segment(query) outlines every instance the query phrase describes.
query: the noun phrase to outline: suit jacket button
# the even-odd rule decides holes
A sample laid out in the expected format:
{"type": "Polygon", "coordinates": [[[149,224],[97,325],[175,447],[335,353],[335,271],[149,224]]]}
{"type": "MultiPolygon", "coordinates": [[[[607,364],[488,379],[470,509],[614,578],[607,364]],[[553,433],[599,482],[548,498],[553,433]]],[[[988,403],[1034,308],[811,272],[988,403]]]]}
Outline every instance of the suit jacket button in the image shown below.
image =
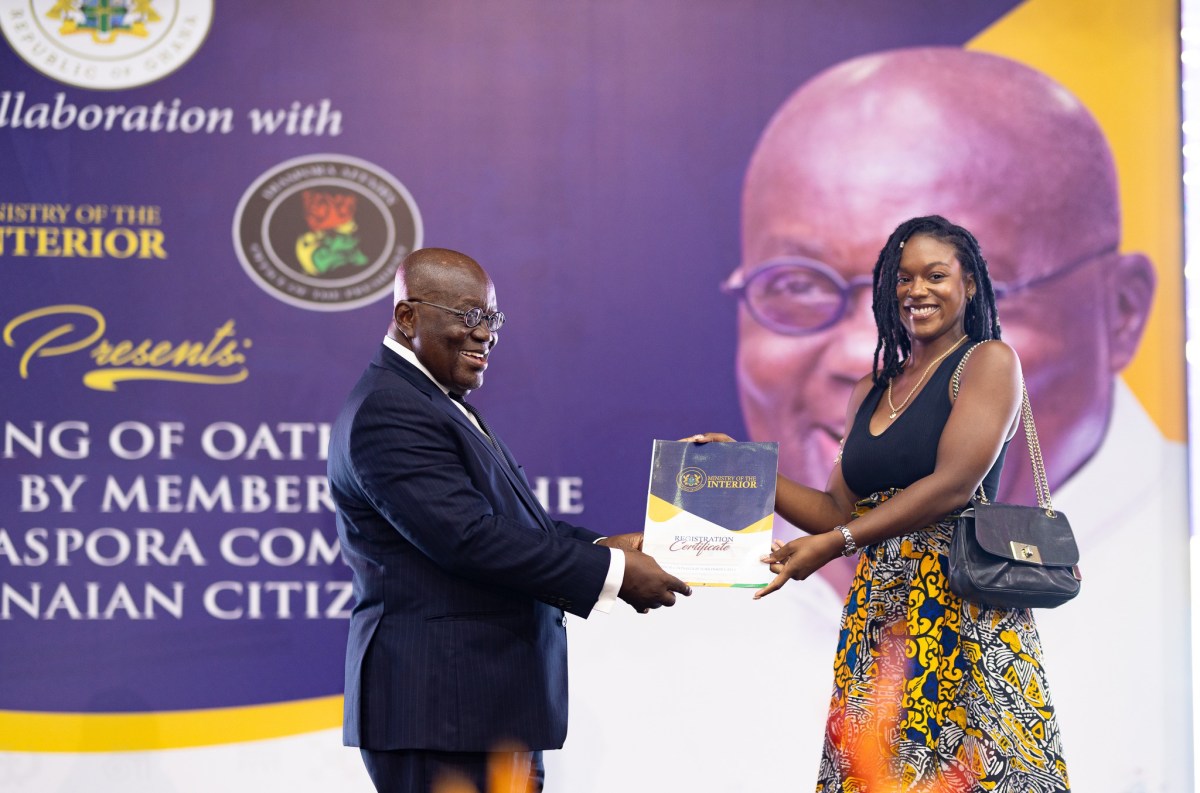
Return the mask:
{"type": "Polygon", "coordinates": [[[565,628],[567,624],[567,617],[568,616],[564,615],[561,619],[560,624],[565,628]]]}

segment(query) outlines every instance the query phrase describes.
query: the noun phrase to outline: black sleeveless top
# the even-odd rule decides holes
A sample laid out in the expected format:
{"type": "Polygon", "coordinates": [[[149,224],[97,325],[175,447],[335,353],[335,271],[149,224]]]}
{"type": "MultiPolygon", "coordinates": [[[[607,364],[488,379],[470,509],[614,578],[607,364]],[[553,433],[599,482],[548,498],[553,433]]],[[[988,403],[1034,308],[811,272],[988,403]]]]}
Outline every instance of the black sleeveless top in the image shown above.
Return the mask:
{"type": "MultiPolygon", "coordinates": [[[[861,497],[892,488],[904,488],[934,472],[939,441],[952,407],[949,393],[950,381],[959,362],[971,347],[971,343],[965,343],[939,364],[921,390],[904,411],[879,435],[871,435],[870,420],[886,390],[886,386],[874,385],[861,404],[843,448],[841,465],[844,479],[852,492],[861,497]]],[[[997,459],[983,481],[984,493],[994,501],[1009,441],[1005,441],[997,459]]]]}

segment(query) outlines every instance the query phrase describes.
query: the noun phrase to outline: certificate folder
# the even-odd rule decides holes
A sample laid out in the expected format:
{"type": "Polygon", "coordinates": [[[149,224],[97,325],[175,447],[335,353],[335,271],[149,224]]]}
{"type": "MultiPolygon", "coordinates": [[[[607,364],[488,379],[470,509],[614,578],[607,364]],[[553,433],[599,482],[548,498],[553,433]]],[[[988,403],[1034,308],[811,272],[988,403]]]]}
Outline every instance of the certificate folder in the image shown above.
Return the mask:
{"type": "Polygon", "coordinates": [[[760,558],[771,550],[778,451],[778,443],[721,442],[699,443],[654,440],[643,547],[666,570],[693,585],[762,588],[773,576],[760,558]]]}

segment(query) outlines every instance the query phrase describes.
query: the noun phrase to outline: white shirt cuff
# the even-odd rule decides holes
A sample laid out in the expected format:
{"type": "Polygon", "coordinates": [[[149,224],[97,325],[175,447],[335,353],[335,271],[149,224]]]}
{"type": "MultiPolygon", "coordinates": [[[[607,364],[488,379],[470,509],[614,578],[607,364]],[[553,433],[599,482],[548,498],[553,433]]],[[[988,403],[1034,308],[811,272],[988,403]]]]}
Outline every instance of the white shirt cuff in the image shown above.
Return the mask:
{"type": "Polygon", "coordinates": [[[623,580],[625,567],[624,553],[620,549],[610,548],[611,556],[609,569],[599,597],[592,610],[593,612],[608,613],[615,602],[623,580]]]}

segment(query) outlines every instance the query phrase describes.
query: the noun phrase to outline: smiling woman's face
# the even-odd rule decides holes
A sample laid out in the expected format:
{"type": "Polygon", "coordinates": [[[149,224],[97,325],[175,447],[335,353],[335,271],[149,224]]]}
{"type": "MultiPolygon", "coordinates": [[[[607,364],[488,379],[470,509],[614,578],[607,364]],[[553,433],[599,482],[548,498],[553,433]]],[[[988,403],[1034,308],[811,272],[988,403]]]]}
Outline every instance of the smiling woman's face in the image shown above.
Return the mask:
{"type": "Polygon", "coordinates": [[[927,235],[915,235],[906,241],[901,256],[895,289],[901,321],[914,342],[930,343],[948,334],[951,341],[955,341],[963,335],[963,321],[968,300],[975,292],[974,279],[964,269],[960,263],[954,246],[927,235]]]}

